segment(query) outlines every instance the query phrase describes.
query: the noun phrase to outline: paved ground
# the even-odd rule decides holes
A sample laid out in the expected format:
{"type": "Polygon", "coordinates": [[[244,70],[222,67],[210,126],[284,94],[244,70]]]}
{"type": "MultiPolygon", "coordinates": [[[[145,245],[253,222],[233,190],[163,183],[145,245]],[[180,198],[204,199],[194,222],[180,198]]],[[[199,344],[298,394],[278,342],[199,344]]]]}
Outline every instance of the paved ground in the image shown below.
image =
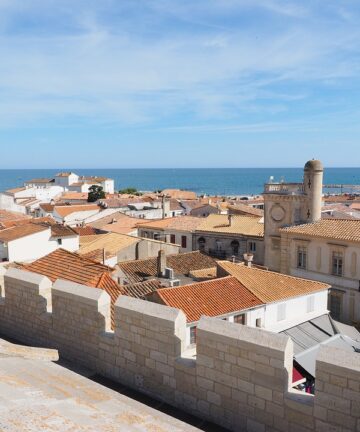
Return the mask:
{"type": "Polygon", "coordinates": [[[192,426],[105,387],[52,362],[34,359],[27,359],[0,354],[0,431],[13,432],[43,432],[47,431],[60,432],[113,432],[117,431],[130,432],[181,432],[199,432],[198,428],[192,426]]]}

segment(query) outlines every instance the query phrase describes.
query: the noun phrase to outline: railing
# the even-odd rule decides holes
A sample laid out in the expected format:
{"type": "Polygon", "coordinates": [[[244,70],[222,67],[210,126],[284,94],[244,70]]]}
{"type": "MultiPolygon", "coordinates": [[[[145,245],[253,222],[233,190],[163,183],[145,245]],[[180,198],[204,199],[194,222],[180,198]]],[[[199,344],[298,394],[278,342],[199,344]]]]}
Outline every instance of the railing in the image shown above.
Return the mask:
{"type": "Polygon", "coordinates": [[[226,259],[228,256],[228,254],[223,250],[209,249],[208,252],[209,255],[214,258],[222,259],[226,259]]]}
{"type": "Polygon", "coordinates": [[[264,193],[271,193],[290,194],[300,194],[304,193],[304,187],[303,183],[267,183],[264,187],[264,193]]]}

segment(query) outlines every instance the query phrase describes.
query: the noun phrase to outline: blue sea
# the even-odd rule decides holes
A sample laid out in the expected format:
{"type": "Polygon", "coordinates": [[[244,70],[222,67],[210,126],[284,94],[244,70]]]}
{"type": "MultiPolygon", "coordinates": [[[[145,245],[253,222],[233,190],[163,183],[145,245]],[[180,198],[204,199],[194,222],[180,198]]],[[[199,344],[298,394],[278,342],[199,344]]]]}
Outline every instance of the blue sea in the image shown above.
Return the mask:
{"type": "MultiPolygon", "coordinates": [[[[0,170],[0,191],[20,186],[27,180],[43,177],[50,178],[60,171],[73,171],[80,175],[87,175],[106,176],[115,180],[116,190],[128,187],[134,187],[142,191],[148,191],[161,190],[167,188],[175,188],[194,191],[198,194],[219,195],[255,195],[262,192],[264,183],[272,176],[277,180],[283,179],[287,182],[300,182],[303,175],[303,168],[250,168],[208,169],[84,169],[68,168],[66,169],[42,169],[20,170],[0,170]]],[[[324,184],[360,184],[360,168],[325,168],[324,184]]]]}

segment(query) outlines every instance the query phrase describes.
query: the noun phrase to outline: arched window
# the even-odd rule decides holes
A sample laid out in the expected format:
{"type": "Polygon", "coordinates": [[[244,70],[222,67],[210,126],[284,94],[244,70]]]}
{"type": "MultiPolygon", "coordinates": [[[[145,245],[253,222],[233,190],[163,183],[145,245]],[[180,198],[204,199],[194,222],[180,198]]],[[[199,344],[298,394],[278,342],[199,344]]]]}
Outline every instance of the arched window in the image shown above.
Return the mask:
{"type": "Polygon", "coordinates": [[[239,245],[240,247],[239,241],[235,240],[234,239],[231,243],[231,246],[232,252],[235,256],[236,255],[239,253],[239,245]]]}
{"type": "Polygon", "coordinates": [[[198,246],[200,251],[204,251],[205,249],[205,247],[206,241],[204,237],[200,237],[198,240],[198,246]]]}

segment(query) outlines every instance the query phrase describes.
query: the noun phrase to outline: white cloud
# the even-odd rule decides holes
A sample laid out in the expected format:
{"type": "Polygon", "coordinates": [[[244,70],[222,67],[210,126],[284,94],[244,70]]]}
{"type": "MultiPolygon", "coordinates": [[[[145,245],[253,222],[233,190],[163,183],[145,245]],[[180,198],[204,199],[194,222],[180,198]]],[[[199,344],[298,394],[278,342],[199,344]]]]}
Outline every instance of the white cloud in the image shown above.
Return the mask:
{"type": "Polygon", "coordinates": [[[0,1],[2,32],[0,39],[0,95],[0,126],[13,125],[47,119],[89,118],[101,122],[108,121],[126,125],[145,124],[181,115],[186,112],[199,119],[228,119],[244,112],[275,114],[286,111],[288,104],[311,97],[312,87],[349,78],[356,79],[359,72],[360,31],[356,25],[346,25],[340,20],[330,19],[303,6],[302,2],[233,0],[188,2],[150,1],[134,8],[132,2],[117,2],[106,0],[99,6],[99,2],[47,2],[34,0],[32,11],[24,1],[0,1]],[[257,23],[240,17],[254,9],[277,15],[287,15],[289,20],[257,23]],[[29,13],[30,30],[20,23],[29,13]],[[238,17],[240,25],[233,22],[233,14],[238,17]],[[288,90],[278,90],[280,84],[288,90]]]}

